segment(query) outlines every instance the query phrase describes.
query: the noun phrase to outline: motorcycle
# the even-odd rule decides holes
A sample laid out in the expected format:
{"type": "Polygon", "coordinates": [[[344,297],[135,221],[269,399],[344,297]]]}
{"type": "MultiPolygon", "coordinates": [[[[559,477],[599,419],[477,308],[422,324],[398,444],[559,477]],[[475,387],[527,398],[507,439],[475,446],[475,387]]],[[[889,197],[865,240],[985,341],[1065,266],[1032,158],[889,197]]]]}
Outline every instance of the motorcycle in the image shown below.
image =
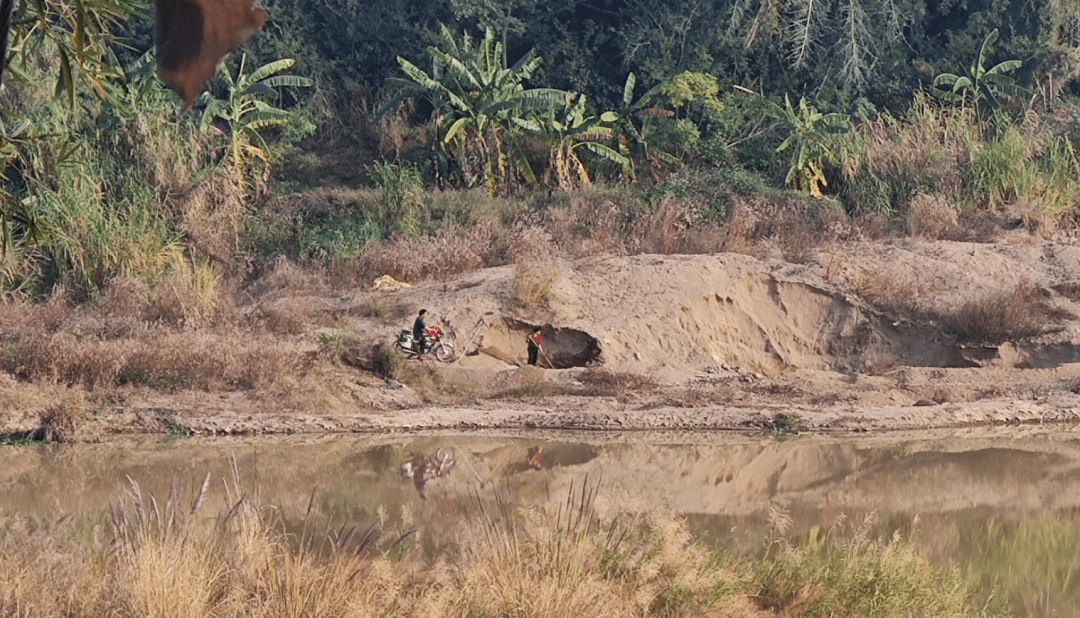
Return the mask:
{"type": "MultiPolygon", "coordinates": [[[[442,362],[450,362],[454,360],[456,353],[453,343],[443,339],[444,332],[439,326],[432,326],[425,329],[423,334],[426,344],[427,354],[434,354],[436,359],[442,362]]],[[[398,350],[408,357],[420,357],[419,351],[411,331],[401,330],[396,338],[395,345],[398,350]]]]}

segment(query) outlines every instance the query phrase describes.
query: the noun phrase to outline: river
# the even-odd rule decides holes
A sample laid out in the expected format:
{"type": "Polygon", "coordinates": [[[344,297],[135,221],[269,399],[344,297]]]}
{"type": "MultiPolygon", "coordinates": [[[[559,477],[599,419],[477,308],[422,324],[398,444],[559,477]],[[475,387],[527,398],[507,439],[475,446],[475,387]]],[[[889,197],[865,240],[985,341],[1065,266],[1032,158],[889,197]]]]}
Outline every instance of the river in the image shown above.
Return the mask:
{"type": "Polygon", "coordinates": [[[95,517],[135,482],[142,490],[163,497],[177,480],[190,490],[211,475],[211,508],[226,508],[226,493],[245,492],[294,521],[308,515],[339,524],[380,522],[387,534],[420,528],[422,550],[433,555],[453,541],[455,527],[495,494],[519,504],[564,500],[572,484],[598,487],[598,506],[614,511],[673,510],[684,515],[702,541],[733,552],[760,553],[779,512],[791,517],[790,539],[804,538],[813,528],[838,534],[861,527],[876,535],[907,534],[936,563],[958,567],[981,595],[992,595],[1018,617],[1080,616],[1080,426],[1010,426],[907,432],[806,435],[782,438],[761,434],[690,432],[624,433],[463,433],[192,438],[176,437],[115,437],[96,444],[0,446],[0,515],[20,514],[47,520],[69,515],[95,517]],[[409,464],[428,466],[428,476],[404,475],[409,464]],[[446,462],[441,476],[430,474],[435,462],[446,462]]]}

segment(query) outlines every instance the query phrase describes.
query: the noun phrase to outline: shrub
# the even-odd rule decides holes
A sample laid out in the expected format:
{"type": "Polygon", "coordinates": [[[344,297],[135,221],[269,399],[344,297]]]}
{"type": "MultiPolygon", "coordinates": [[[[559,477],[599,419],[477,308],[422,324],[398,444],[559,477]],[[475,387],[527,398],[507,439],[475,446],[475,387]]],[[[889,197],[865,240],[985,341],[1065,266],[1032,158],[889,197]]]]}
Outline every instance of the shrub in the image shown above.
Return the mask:
{"type": "Polygon", "coordinates": [[[385,343],[378,343],[373,347],[371,356],[372,370],[376,373],[387,378],[400,381],[404,374],[407,362],[404,356],[393,347],[393,345],[385,343]]]}
{"type": "Polygon", "coordinates": [[[377,217],[389,237],[416,238],[421,228],[420,216],[423,206],[424,197],[422,179],[419,172],[412,167],[390,163],[376,163],[369,169],[369,173],[380,191],[380,209],[377,217]]]}
{"type": "Polygon", "coordinates": [[[79,395],[71,394],[45,408],[39,415],[40,426],[31,433],[31,438],[48,442],[68,443],[83,442],[95,439],[98,435],[85,398],[79,395]]]}
{"type": "Polygon", "coordinates": [[[948,196],[939,193],[935,194],[921,194],[916,196],[911,200],[908,213],[908,228],[912,234],[934,240],[938,239],[955,237],[958,233],[958,209],[949,200],[948,196]]]}
{"type": "Polygon", "coordinates": [[[961,184],[970,159],[969,154],[980,141],[980,128],[972,111],[952,108],[943,108],[920,92],[902,119],[886,114],[858,125],[847,136],[847,142],[840,152],[840,168],[842,180],[839,186],[839,197],[852,213],[871,212],[891,214],[905,214],[912,197],[921,194],[954,195],[961,184]]]}
{"type": "Polygon", "coordinates": [[[974,154],[964,178],[963,187],[959,194],[968,208],[983,208],[995,211],[1020,199],[1033,197],[1038,181],[1038,171],[1032,162],[1034,145],[1032,136],[1024,134],[1018,127],[1010,125],[1001,130],[996,137],[981,144],[974,154]]]}
{"type": "Polygon", "coordinates": [[[787,615],[814,616],[879,616],[887,618],[905,618],[909,616],[946,617],[979,615],[968,595],[964,583],[957,569],[939,569],[931,566],[925,558],[916,553],[911,543],[898,534],[886,541],[871,539],[870,528],[874,522],[873,512],[854,530],[847,530],[842,522],[823,535],[820,528],[813,527],[802,545],[791,544],[783,536],[785,514],[773,510],[774,536],[768,542],[770,554],[755,567],[754,574],[759,603],[765,608],[787,615]]]}
{"type": "Polygon", "coordinates": [[[1038,335],[1047,328],[1047,319],[1053,313],[1041,298],[1042,294],[1029,283],[1021,282],[1012,289],[988,294],[983,297],[970,300],[954,311],[941,316],[947,330],[955,335],[960,342],[981,344],[994,344],[1038,335]]]}

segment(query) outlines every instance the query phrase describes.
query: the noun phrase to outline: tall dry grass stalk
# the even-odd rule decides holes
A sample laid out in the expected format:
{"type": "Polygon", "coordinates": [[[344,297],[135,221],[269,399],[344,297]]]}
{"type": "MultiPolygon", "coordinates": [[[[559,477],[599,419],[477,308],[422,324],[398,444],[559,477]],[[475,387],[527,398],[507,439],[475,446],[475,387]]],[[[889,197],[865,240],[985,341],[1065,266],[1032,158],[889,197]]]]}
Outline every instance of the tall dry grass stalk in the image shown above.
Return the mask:
{"type": "Polygon", "coordinates": [[[563,271],[558,255],[558,249],[552,237],[541,227],[529,225],[519,225],[512,234],[508,256],[514,266],[514,301],[523,308],[533,308],[551,301],[553,285],[563,271]]]}

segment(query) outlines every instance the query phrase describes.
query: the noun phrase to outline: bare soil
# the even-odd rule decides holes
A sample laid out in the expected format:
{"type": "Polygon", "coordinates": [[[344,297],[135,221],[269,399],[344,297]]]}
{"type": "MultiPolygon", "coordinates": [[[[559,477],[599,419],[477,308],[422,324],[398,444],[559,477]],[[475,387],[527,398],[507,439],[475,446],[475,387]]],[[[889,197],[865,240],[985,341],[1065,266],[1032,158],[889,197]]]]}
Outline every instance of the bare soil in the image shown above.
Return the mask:
{"type": "MultiPolygon", "coordinates": [[[[106,432],[182,431],[203,434],[318,432],[379,432],[427,429],[527,428],[618,430],[687,429],[879,430],[1080,420],[1080,248],[1069,242],[1049,242],[1019,231],[989,245],[912,239],[838,244],[810,252],[804,263],[790,263],[777,255],[609,256],[557,262],[538,303],[522,307],[514,267],[487,269],[442,282],[421,282],[402,289],[374,289],[369,281],[348,288],[248,290],[245,310],[282,315],[303,304],[305,324],[289,339],[267,335],[266,348],[285,346],[330,360],[306,371],[304,382],[274,389],[170,390],[125,386],[92,395],[90,422],[106,432]],[[460,353],[453,363],[409,360],[396,381],[376,372],[379,347],[388,347],[399,330],[409,328],[419,307],[448,330],[460,353]],[[544,350],[539,367],[526,366],[525,336],[536,324],[543,328],[544,350]]],[[[23,381],[0,375],[0,433],[30,432],[40,425],[43,411],[74,392],[69,386],[23,381]]]]}

